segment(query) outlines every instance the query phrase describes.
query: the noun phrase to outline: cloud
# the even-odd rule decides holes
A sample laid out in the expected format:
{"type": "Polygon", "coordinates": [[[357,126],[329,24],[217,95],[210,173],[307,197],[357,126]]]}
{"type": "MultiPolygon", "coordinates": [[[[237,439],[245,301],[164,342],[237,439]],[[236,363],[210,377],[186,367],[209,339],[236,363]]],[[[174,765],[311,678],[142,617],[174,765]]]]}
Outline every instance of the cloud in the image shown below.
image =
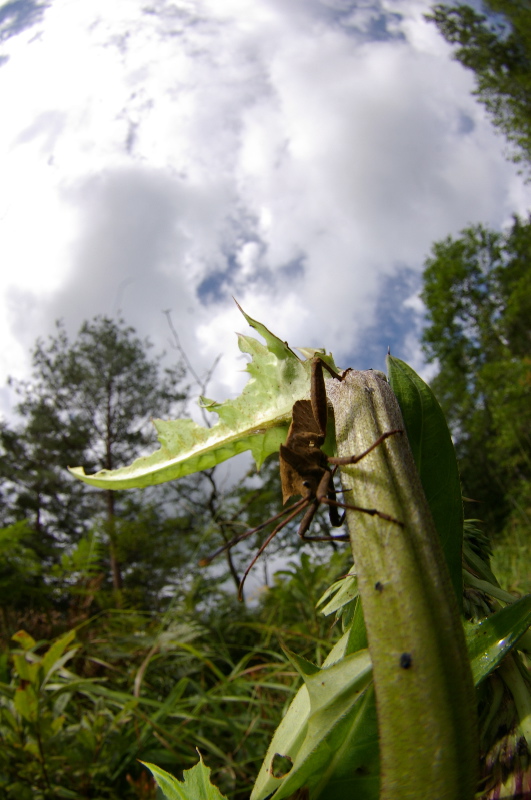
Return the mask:
{"type": "Polygon", "coordinates": [[[160,0],[133,9],[128,0],[57,2],[46,12],[38,39],[21,50],[14,36],[10,61],[0,71],[0,98],[6,120],[0,147],[6,155],[8,181],[0,191],[0,207],[4,212],[0,256],[16,266],[5,281],[6,314],[2,334],[14,343],[9,368],[37,334],[50,330],[55,317],[64,317],[72,334],[86,317],[121,311],[128,321],[161,345],[169,338],[162,310],[170,307],[187,353],[202,370],[222,351],[225,357],[209,393],[220,398],[238,390],[233,371],[242,367],[232,331],[243,326],[230,297],[292,345],[327,346],[344,365],[377,366],[389,343],[397,354],[419,360],[417,341],[419,313],[409,302],[418,289],[420,270],[432,242],[478,220],[499,227],[512,211],[529,207],[529,192],[503,157],[503,144],[471,95],[472,77],[450,58],[450,49],[423,16],[430,6],[420,0],[293,0],[235,0],[167,3],[160,0]]]}

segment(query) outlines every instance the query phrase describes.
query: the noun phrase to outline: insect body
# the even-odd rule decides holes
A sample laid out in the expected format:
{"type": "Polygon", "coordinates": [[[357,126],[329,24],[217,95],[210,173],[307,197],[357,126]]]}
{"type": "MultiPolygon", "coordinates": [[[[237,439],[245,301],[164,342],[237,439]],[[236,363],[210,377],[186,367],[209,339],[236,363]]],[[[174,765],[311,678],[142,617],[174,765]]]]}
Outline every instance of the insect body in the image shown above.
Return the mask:
{"type": "MultiPolygon", "coordinates": [[[[402,431],[394,430],[383,434],[367,449],[359,455],[343,458],[328,457],[321,449],[325,442],[328,413],[323,367],[327,369],[334,378],[341,380],[343,376],[339,375],[317,356],[312,362],[311,400],[297,400],[293,408],[292,421],[285,445],[280,445],[280,471],[284,503],[293,495],[300,494],[303,498],[300,504],[307,505],[308,509],[299,526],[299,535],[304,538],[310,538],[305,536],[320,502],[328,504],[331,524],[338,528],[342,523],[344,518],[339,516],[338,508],[347,508],[378,516],[389,521],[398,522],[393,518],[374,509],[368,509],[338,502],[333,482],[333,474],[330,465],[347,465],[357,463],[388,437],[402,431]]],[[[331,537],[312,537],[317,540],[327,540],[331,537]]],[[[334,537],[336,540],[349,537],[334,537]]]]}
{"type": "Polygon", "coordinates": [[[298,533],[302,539],[315,541],[348,540],[349,536],[308,536],[307,532],[321,502],[328,505],[331,524],[337,528],[342,524],[344,515],[340,516],[338,509],[353,509],[401,525],[397,519],[379,511],[337,501],[333,478],[337,465],[349,465],[357,463],[391,435],[402,433],[400,429],[384,433],[368,448],[359,455],[340,458],[327,456],[321,449],[325,443],[328,409],[323,367],[336,379],[341,381],[342,377],[320,358],[316,356],[312,361],[310,399],[297,400],[293,405],[292,421],[285,444],[280,446],[280,472],[284,504],[293,495],[301,495],[301,499],[260,525],[238,536],[202,563],[209,563],[220,553],[276,521],[280,520],[264,542],[247,568],[240,584],[239,595],[241,600],[243,586],[248,574],[262,553],[275,536],[293,519],[306,509],[299,526],[298,533]]]}

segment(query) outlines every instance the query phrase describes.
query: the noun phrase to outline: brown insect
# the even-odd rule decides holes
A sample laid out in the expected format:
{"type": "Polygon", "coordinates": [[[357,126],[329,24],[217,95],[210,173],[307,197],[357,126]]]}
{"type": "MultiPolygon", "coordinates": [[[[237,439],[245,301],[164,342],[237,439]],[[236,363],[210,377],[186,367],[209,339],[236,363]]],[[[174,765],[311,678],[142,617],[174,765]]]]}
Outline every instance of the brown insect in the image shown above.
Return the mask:
{"type": "Polygon", "coordinates": [[[384,433],[368,448],[359,455],[347,457],[329,457],[321,449],[325,442],[328,413],[328,408],[323,367],[335,378],[341,381],[346,373],[339,375],[321,358],[315,357],[312,362],[310,399],[298,400],[294,403],[291,423],[285,444],[280,446],[280,472],[284,505],[293,495],[301,495],[301,499],[268,520],[236,537],[201,564],[208,564],[219,554],[278,520],[281,520],[265,540],[247,568],[240,583],[239,596],[241,600],[243,587],[248,574],[260,556],[275,536],[305,508],[297,533],[302,539],[312,541],[348,541],[348,535],[330,536],[308,536],[307,532],[321,502],[328,505],[330,521],[335,528],[343,524],[344,514],[340,516],[338,509],[349,509],[372,515],[402,526],[401,522],[390,516],[375,509],[369,509],[338,501],[333,479],[337,466],[354,464],[360,461],[387,438],[403,431],[395,430],[384,433]]]}

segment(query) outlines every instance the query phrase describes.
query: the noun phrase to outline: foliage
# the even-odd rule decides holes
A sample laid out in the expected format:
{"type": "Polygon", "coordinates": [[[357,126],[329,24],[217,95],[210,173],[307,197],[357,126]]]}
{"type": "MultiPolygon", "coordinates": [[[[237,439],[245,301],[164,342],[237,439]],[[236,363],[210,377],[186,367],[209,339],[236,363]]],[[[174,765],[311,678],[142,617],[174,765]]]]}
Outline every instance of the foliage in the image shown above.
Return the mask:
{"type": "Polygon", "coordinates": [[[495,125],[506,137],[512,146],[512,157],[516,162],[525,164],[525,169],[528,173],[531,160],[531,9],[527,3],[516,0],[488,0],[484,4],[489,12],[487,16],[480,14],[468,4],[451,5],[444,3],[437,3],[427,18],[435,23],[443,36],[451,45],[458,45],[454,56],[461,64],[475,73],[477,97],[485,106],[495,125]]]}
{"type": "Polygon", "coordinates": [[[148,456],[140,458],[127,467],[114,469],[110,466],[93,475],[86,475],[83,466],[70,471],[81,480],[93,486],[106,489],[118,489],[142,487],[165,482],[213,467],[227,459],[247,450],[251,450],[258,469],[268,456],[277,451],[285,438],[294,401],[307,393],[311,363],[299,359],[287,344],[269,332],[265,326],[249,317],[242,311],[246,319],[266,339],[267,347],[248,336],[239,335],[238,339],[240,350],[253,356],[246,368],[250,378],[240,397],[220,403],[202,398],[204,410],[216,413],[220,420],[211,427],[201,426],[189,419],[179,419],[171,421],[154,420],[161,448],[148,456]]]}
{"type": "Polygon", "coordinates": [[[0,658],[0,792],[7,800],[23,798],[90,797],[130,800],[137,797],[154,798],[153,784],[146,782],[137,759],[156,762],[167,767],[193,765],[198,747],[216,770],[216,780],[233,798],[244,798],[277,719],[278,709],[291,695],[295,677],[285,658],[273,652],[268,644],[274,630],[256,621],[259,615],[225,600],[225,607],[219,606],[197,624],[197,612],[190,614],[178,603],[161,618],[130,612],[109,612],[49,643],[35,642],[29,634],[18,632],[14,646],[0,658]]]}
{"type": "Polygon", "coordinates": [[[165,797],[169,800],[225,800],[219,792],[210,782],[210,771],[204,764],[200,755],[200,762],[190,770],[185,770],[183,782],[178,781],[173,777],[153,764],[144,763],[146,767],[152,772],[165,797]]]}
{"type": "Polygon", "coordinates": [[[3,625],[6,629],[8,609],[12,608],[20,610],[29,606],[38,598],[42,603],[40,587],[40,577],[42,573],[42,565],[35,551],[32,546],[35,535],[24,520],[0,530],[0,608],[2,609],[3,625]]]}
{"type": "Polygon", "coordinates": [[[529,529],[520,526],[513,529],[509,528],[505,534],[495,544],[492,558],[493,570],[498,577],[501,584],[507,587],[510,592],[517,595],[531,593],[531,575],[529,569],[529,529]]]}
{"type": "Polygon", "coordinates": [[[427,325],[423,334],[424,348],[429,360],[438,363],[439,373],[431,383],[449,422],[456,446],[465,496],[481,504],[474,515],[484,519],[489,533],[495,535],[505,527],[528,529],[531,504],[530,375],[529,347],[531,340],[531,274],[528,267],[531,250],[531,222],[515,219],[511,228],[504,235],[479,226],[465,229],[457,239],[449,238],[433,246],[432,255],[426,262],[422,296],[427,309],[427,325]]]}
{"type": "MultiPolygon", "coordinates": [[[[3,499],[2,519],[5,525],[25,520],[36,534],[31,545],[44,567],[49,589],[51,576],[59,577],[57,566],[67,550],[74,548],[86,537],[98,540],[100,548],[99,571],[104,579],[99,592],[111,586],[121,602],[127,601],[127,590],[133,585],[137,600],[147,606],[171,576],[160,568],[164,557],[169,568],[180,566],[175,549],[169,562],[168,538],[169,517],[180,517],[178,499],[173,491],[173,504],[164,500],[161,491],[157,497],[93,493],[67,477],[66,468],[71,459],[82,459],[93,465],[109,468],[134,457],[153,440],[149,419],[155,407],[162,413],[176,413],[186,395],[179,386],[184,376],[182,367],[161,369],[161,357],[149,357],[150,343],[139,339],[133,329],[120,320],[98,317],[83,324],[76,339],[71,343],[63,326],[58,324],[57,335],[46,342],[38,341],[33,352],[32,380],[15,385],[21,399],[16,409],[22,421],[15,429],[3,423],[0,433],[2,456],[0,474],[3,499]],[[139,574],[146,571],[147,563],[159,562],[151,587],[143,578],[143,590],[139,596],[139,574]]],[[[191,514],[185,513],[175,526],[186,528],[191,514]]]]}
{"type": "MultiPolygon", "coordinates": [[[[443,565],[444,559],[436,554],[435,539],[425,526],[423,510],[415,511],[415,521],[409,517],[415,501],[408,488],[411,477],[403,477],[399,469],[393,477],[394,483],[387,483],[387,495],[412,497],[388,518],[392,524],[403,525],[402,536],[390,536],[388,521],[386,535],[363,536],[368,550],[356,563],[358,574],[358,588],[363,599],[365,621],[359,613],[360,606],[353,603],[352,593],[346,595],[347,612],[345,633],[321,668],[298,654],[288,653],[290,659],[304,678],[306,695],[302,689],[276,734],[253,791],[253,799],[262,800],[274,790],[279,798],[310,790],[311,796],[343,797],[353,789],[353,769],[371,767],[364,773],[366,780],[356,785],[364,797],[372,798],[378,790],[378,741],[376,737],[374,702],[370,678],[371,660],[374,664],[376,694],[379,698],[380,757],[384,758],[383,743],[389,753],[404,753],[404,737],[396,734],[397,717],[391,707],[399,700],[400,720],[406,715],[410,730],[417,730],[411,721],[419,712],[425,741],[430,739],[429,728],[434,722],[438,737],[443,729],[454,730],[445,740],[444,749],[454,748],[464,771],[457,781],[463,793],[465,780],[473,779],[473,759],[462,755],[470,743],[461,736],[467,736],[466,704],[462,693],[456,701],[456,675],[465,672],[456,661],[451,642],[459,642],[460,624],[449,623],[443,611],[440,620],[431,622],[430,614],[438,615],[448,601],[451,610],[453,593],[442,569],[440,580],[435,574],[443,565]],[[441,665],[436,667],[436,675],[448,674],[443,680],[445,688],[452,686],[453,698],[439,693],[443,684],[429,671],[420,681],[417,675],[437,652],[442,656],[441,665]],[[385,562],[377,560],[380,572],[371,573],[368,581],[363,576],[362,566],[371,548],[374,554],[385,547],[385,562]],[[398,570],[401,562],[410,563],[409,555],[401,548],[400,539],[420,537],[410,552],[417,552],[415,566],[409,566],[403,576],[398,570]],[[398,660],[388,675],[394,683],[400,678],[400,692],[379,669],[380,648],[384,659],[396,651],[398,660]],[[367,660],[368,674],[365,667],[358,673],[363,686],[354,680],[350,699],[348,683],[358,674],[349,664],[353,660],[367,660]],[[376,576],[387,572],[383,564],[389,562],[392,542],[394,574],[374,583],[376,576]],[[457,727],[449,722],[454,708],[465,714],[457,727]],[[366,652],[365,624],[370,631],[372,660],[366,652]],[[378,585],[385,590],[385,604],[372,600],[379,595],[378,585]],[[276,752],[288,757],[288,765],[277,763],[276,752]],[[383,696],[391,701],[389,717],[382,701],[383,696]],[[397,595],[398,605],[394,602],[393,591],[398,585],[400,589],[397,595]],[[351,762],[354,753],[363,754],[360,761],[351,762]],[[383,735],[387,729],[392,738],[385,743],[383,735]],[[409,669],[413,663],[415,667],[411,674],[416,680],[409,680],[409,669]],[[369,729],[373,730],[373,737],[364,738],[369,729]],[[435,637],[439,644],[427,644],[435,637]],[[376,640],[375,636],[381,637],[382,648],[376,640]],[[411,641],[411,646],[404,647],[404,641],[411,641]],[[406,524],[397,522],[397,514],[406,524]],[[379,613],[373,615],[372,605],[379,613]]],[[[440,458],[431,459],[431,448],[439,454],[447,447],[443,440],[451,446],[449,434],[437,404],[430,400],[429,389],[401,362],[391,359],[393,385],[399,396],[412,446],[441,529],[439,534],[448,538],[446,552],[456,588],[461,586],[459,558],[452,557],[454,550],[459,557],[462,546],[462,517],[448,512],[449,504],[462,503],[456,487],[456,469],[440,473],[440,458]],[[430,489],[430,475],[433,470],[439,477],[430,489]],[[442,496],[447,502],[437,508],[442,496]]],[[[487,624],[468,628],[469,652],[477,684],[487,679],[513,647],[529,625],[531,607],[528,598],[519,605],[515,603],[506,614],[502,607],[487,624]],[[486,647],[490,655],[485,659],[486,647]]],[[[163,434],[162,448],[156,455],[114,475],[107,472],[92,478],[78,471],[78,477],[106,486],[121,485],[120,481],[147,483],[173,473],[174,468],[185,471],[201,467],[193,440],[189,440],[186,451],[170,451],[163,434]]],[[[332,380],[329,384],[329,396],[334,404],[337,436],[345,454],[346,434],[342,427],[341,408],[333,399],[339,382],[332,380]]],[[[239,437],[251,450],[252,415],[229,434],[231,450],[239,437]]],[[[396,790],[395,782],[406,778],[400,771],[402,758],[388,759],[386,775],[392,770],[397,777],[383,789],[385,797],[396,790]]],[[[265,335],[272,353],[289,361],[296,357],[268,331],[265,335]]],[[[285,425],[283,415],[277,415],[271,405],[260,419],[260,426],[285,425]]],[[[255,358],[248,369],[253,376],[260,375],[260,360],[270,358],[266,350],[253,345],[255,358]]],[[[344,483],[346,489],[356,492],[356,502],[366,506],[369,501],[365,495],[365,482],[344,483]]],[[[493,592],[495,597],[503,595],[485,565],[485,580],[479,581],[483,590],[493,592]]],[[[521,708],[513,719],[513,730],[523,730],[524,740],[527,734],[521,708]]],[[[367,516],[358,514],[352,545],[359,540],[367,516]]],[[[393,453],[391,464],[397,459],[396,436],[386,442],[385,450],[393,453]]],[[[372,414],[380,414],[377,396],[379,388],[372,388],[372,414]]],[[[418,780],[412,796],[424,796],[426,784],[424,779],[418,780]]],[[[356,431],[363,430],[360,407],[356,398],[356,431]]],[[[453,779],[448,776],[454,764],[450,759],[442,777],[443,783],[453,779]]],[[[396,427],[396,423],[381,421],[379,431],[396,427]]],[[[472,571],[466,581],[477,589],[477,582],[472,571]]],[[[257,398],[261,389],[256,382],[252,390],[257,398]]],[[[350,372],[346,383],[357,382],[356,377],[350,372]]],[[[384,448],[380,446],[375,453],[381,461],[384,448]]],[[[361,391],[360,404],[371,394],[361,391]]],[[[214,449],[223,449],[223,443],[216,439],[214,449]]],[[[370,376],[376,387],[380,386],[378,376],[370,376]]],[[[256,428],[252,436],[262,436],[261,429],[256,428]]],[[[263,326],[251,321],[254,327],[264,332],[263,326]]],[[[477,568],[479,556],[473,556],[474,568],[477,568]]],[[[216,404],[217,410],[224,416],[223,406],[216,404]]],[[[376,505],[385,500],[380,493],[376,505]]],[[[370,434],[374,443],[379,433],[370,434]]],[[[416,751],[408,745],[407,752],[416,751]]]]}

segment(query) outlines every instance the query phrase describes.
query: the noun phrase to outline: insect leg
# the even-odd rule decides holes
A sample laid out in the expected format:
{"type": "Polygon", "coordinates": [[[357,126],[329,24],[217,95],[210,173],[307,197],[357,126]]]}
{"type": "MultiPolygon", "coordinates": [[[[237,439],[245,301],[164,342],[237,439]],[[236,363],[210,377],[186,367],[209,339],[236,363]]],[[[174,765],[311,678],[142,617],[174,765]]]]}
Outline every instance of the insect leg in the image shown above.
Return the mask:
{"type": "Polygon", "coordinates": [[[395,434],[400,434],[404,432],[400,429],[396,429],[383,434],[368,448],[360,454],[356,456],[338,457],[328,457],[329,463],[337,465],[345,465],[357,463],[367,455],[387,438],[395,434]]]}
{"type": "Polygon", "coordinates": [[[327,497],[321,498],[321,502],[341,508],[351,510],[353,510],[368,514],[372,516],[377,516],[384,520],[392,522],[404,528],[404,523],[389,515],[379,511],[376,509],[371,509],[355,506],[357,505],[343,503],[336,500],[333,501],[327,497]]]}
{"type": "MultiPolygon", "coordinates": [[[[348,541],[348,535],[330,536],[308,536],[306,535],[320,502],[327,502],[326,498],[333,494],[334,499],[336,495],[333,483],[333,473],[329,470],[325,470],[317,488],[316,495],[301,521],[298,532],[298,535],[306,541],[348,541]]],[[[335,527],[339,527],[343,523],[340,519],[335,506],[329,505],[330,512],[333,509],[337,523],[333,521],[331,513],[331,522],[335,527]]]]}
{"type": "MultiPolygon", "coordinates": [[[[308,498],[304,498],[295,504],[290,508],[295,508],[292,513],[279,523],[263,543],[254,557],[246,569],[239,586],[238,597],[240,601],[243,599],[242,592],[245,581],[248,575],[255,563],[273,539],[302,509],[308,502],[308,498]]],[[[254,528],[248,535],[255,532],[254,528]]],[[[263,525],[259,527],[265,527],[263,525]]]]}
{"type": "MultiPolygon", "coordinates": [[[[264,522],[255,527],[244,532],[238,535],[226,544],[221,547],[212,555],[200,561],[200,566],[207,566],[219,555],[259,531],[268,526],[277,520],[293,511],[293,516],[300,512],[307,502],[305,498],[303,498],[264,522]]],[[[291,516],[283,523],[282,527],[293,518],[291,516]]]]}
{"type": "Polygon", "coordinates": [[[311,391],[310,389],[311,404],[313,415],[318,424],[321,433],[324,437],[326,434],[328,411],[326,389],[323,371],[323,367],[329,372],[331,376],[341,381],[342,377],[338,374],[324,361],[317,356],[312,359],[311,378],[311,391]]]}

